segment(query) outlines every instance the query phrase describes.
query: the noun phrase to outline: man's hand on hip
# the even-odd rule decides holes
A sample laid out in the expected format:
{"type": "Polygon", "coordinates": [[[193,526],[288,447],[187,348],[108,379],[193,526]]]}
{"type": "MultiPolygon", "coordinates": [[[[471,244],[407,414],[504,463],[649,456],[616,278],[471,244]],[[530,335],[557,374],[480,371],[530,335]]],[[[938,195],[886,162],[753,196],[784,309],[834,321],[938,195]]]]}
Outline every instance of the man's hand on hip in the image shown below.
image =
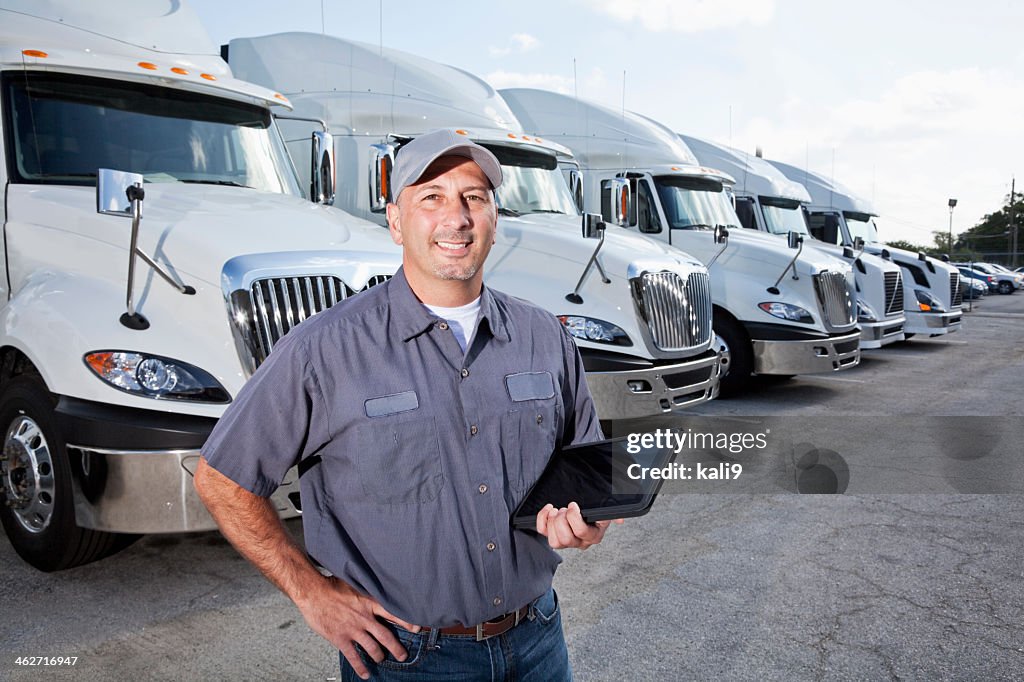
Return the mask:
{"type": "Polygon", "coordinates": [[[335,578],[324,578],[324,582],[304,595],[296,604],[308,624],[312,629],[330,642],[343,654],[356,673],[364,680],[370,676],[355,647],[357,643],[377,664],[386,659],[385,648],[399,661],[405,661],[407,654],[406,650],[390,630],[379,621],[378,617],[388,620],[410,631],[417,632],[420,628],[391,614],[372,598],[359,593],[346,583],[335,578]]]}
{"type": "MultiPolygon", "coordinates": [[[[613,521],[598,521],[589,525],[583,518],[578,504],[572,501],[567,508],[558,509],[549,503],[537,514],[536,531],[547,538],[550,546],[554,549],[562,549],[571,547],[586,549],[601,542],[607,529],[613,521]]],[[[619,524],[623,523],[622,518],[614,521],[619,524]]]]}

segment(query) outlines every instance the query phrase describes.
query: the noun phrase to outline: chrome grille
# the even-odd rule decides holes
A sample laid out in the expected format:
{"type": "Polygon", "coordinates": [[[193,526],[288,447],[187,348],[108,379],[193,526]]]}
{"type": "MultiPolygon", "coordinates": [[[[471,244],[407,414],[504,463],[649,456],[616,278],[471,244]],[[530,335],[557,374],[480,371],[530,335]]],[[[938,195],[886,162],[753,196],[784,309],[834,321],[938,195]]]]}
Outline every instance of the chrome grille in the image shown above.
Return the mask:
{"type": "Polygon", "coordinates": [[[885,316],[891,316],[903,313],[903,290],[901,273],[898,269],[896,272],[884,272],[885,298],[886,305],[885,316]]]}
{"type": "Polygon", "coordinates": [[[634,301],[642,322],[646,324],[651,340],[656,348],[666,352],[683,350],[700,346],[710,342],[711,332],[712,308],[709,277],[706,272],[694,272],[685,279],[674,272],[643,273],[644,274],[631,280],[634,301]]]}
{"type": "Polygon", "coordinates": [[[952,307],[961,306],[962,304],[962,292],[960,286],[960,272],[950,273],[950,298],[952,307]]]}
{"type": "Polygon", "coordinates": [[[847,279],[842,273],[826,271],[814,276],[814,285],[823,314],[826,325],[833,327],[844,327],[854,324],[856,313],[847,283],[847,279]]]}
{"type": "MultiPolygon", "coordinates": [[[[231,320],[236,329],[240,356],[247,371],[251,374],[268,356],[278,341],[304,320],[357,293],[334,275],[303,275],[262,278],[253,281],[248,290],[235,290],[231,296],[231,320]]],[[[377,275],[370,278],[363,290],[387,281],[392,275],[377,275]]]]}
{"type": "Polygon", "coordinates": [[[301,322],[355,293],[337,277],[323,275],[313,276],[269,278],[253,281],[250,292],[258,340],[258,349],[261,355],[259,362],[268,356],[276,342],[301,322]]]}

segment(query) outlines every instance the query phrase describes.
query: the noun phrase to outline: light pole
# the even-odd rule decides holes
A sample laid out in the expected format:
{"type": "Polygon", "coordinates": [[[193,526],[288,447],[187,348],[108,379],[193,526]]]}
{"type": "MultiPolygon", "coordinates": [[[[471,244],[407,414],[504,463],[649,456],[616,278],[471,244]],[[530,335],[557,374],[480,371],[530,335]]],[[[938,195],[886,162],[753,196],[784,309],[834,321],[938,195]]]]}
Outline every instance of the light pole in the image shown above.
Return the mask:
{"type": "Polygon", "coordinates": [[[948,243],[949,259],[953,261],[953,248],[952,233],[953,211],[957,204],[957,198],[951,198],[948,200],[949,214],[950,214],[949,221],[949,230],[948,243]]]}

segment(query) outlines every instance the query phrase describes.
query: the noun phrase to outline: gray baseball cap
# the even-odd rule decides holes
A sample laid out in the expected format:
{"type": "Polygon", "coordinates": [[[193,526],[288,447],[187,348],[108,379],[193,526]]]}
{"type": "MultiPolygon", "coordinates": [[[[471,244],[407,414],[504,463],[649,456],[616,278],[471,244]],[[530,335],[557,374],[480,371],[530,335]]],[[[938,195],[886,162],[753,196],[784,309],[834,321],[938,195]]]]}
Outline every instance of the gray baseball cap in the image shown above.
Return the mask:
{"type": "Polygon", "coordinates": [[[494,154],[453,129],[438,129],[419,136],[402,146],[397,153],[392,173],[391,194],[391,201],[395,203],[403,189],[416,183],[433,162],[442,157],[452,155],[465,157],[474,161],[486,175],[494,189],[501,185],[503,177],[500,165],[494,154]]]}

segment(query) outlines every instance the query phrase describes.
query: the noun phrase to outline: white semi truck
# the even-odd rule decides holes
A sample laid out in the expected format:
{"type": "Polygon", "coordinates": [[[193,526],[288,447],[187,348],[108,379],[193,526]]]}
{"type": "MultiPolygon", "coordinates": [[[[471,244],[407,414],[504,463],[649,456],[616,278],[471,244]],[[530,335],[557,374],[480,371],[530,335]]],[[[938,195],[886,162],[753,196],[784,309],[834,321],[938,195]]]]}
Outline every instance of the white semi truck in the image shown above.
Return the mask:
{"type": "Polygon", "coordinates": [[[905,324],[904,329],[907,339],[917,334],[937,336],[954,332],[960,328],[962,320],[962,295],[959,272],[956,268],[931,257],[888,246],[880,242],[879,232],[875,220],[879,215],[870,202],[856,195],[842,185],[819,174],[777,161],[769,161],[788,178],[803,185],[812,196],[809,208],[810,232],[823,242],[852,247],[858,238],[864,242],[869,253],[888,257],[903,270],[905,324]]]}
{"type": "Polygon", "coordinates": [[[599,211],[608,219],[621,215],[621,222],[635,232],[693,254],[708,266],[711,276],[715,331],[729,349],[728,371],[722,382],[723,391],[739,392],[752,374],[787,375],[836,371],[856,366],[860,357],[853,274],[850,265],[797,243],[785,244],[768,235],[741,229],[729,196],[734,180],[723,172],[698,165],[694,156],[674,132],[644,117],[542,90],[512,89],[499,91],[525,129],[568,146],[580,161],[583,173],[583,194],[586,210],[599,211]],[[617,186],[626,183],[631,189],[629,206],[619,206],[617,186]],[[732,229],[724,245],[714,237],[723,228],[732,229]]]}
{"type": "Polygon", "coordinates": [[[858,323],[861,329],[860,345],[861,349],[872,349],[903,340],[905,322],[901,268],[886,258],[863,252],[863,247],[858,249],[812,240],[804,207],[811,204],[811,196],[802,185],[790,180],[764,159],[718,143],[686,135],[680,135],[701,164],[721,170],[733,176],[737,182],[734,189],[737,214],[743,227],[786,238],[791,231],[804,237],[806,244],[850,263],[854,271],[857,295],[858,323]]]}
{"type": "MultiPolygon", "coordinates": [[[[40,2],[3,0],[0,4],[0,155],[2,243],[0,321],[0,518],[13,547],[29,564],[46,571],[71,567],[109,555],[142,533],[205,531],[216,527],[192,489],[191,476],[208,432],[246,380],[284,334],[308,316],[391,276],[400,264],[400,252],[376,226],[305,198],[271,112],[289,107],[281,94],[234,78],[188,7],[182,4],[40,2]]],[[[274,498],[282,515],[295,515],[298,486],[293,473],[274,498]]],[[[325,179],[331,176],[329,155],[316,155],[325,179]]],[[[330,200],[329,182],[312,191],[330,200]]]]}
{"type": "MultiPolygon", "coordinates": [[[[721,364],[719,347],[713,343],[710,290],[707,269],[691,256],[641,238],[621,228],[582,218],[559,166],[575,165],[568,150],[551,141],[526,135],[501,98],[484,81],[460,70],[399,51],[319,34],[287,33],[231,40],[223,52],[237,75],[284,93],[294,105],[296,114],[325,122],[334,136],[339,172],[337,205],[384,226],[388,176],[395,153],[409,138],[439,127],[452,128],[493,151],[503,165],[504,181],[497,193],[500,227],[484,273],[487,284],[540,305],[557,316],[576,338],[601,420],[611,420],[658,415],[708,400],[717,394],[721,364]]],[[[286,136],[295,157],[306,155],[307,127],[293,123],[302,132],[286,136]]]]}

